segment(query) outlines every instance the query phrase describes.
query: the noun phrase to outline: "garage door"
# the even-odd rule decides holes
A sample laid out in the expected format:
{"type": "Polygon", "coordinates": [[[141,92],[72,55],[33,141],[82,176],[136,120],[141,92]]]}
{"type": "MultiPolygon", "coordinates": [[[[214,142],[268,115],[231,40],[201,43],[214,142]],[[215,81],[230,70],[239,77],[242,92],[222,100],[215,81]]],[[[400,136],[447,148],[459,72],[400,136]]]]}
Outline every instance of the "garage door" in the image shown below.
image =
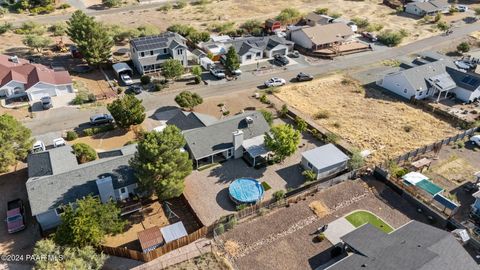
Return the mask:
{"type": "Polygon", "coordinates": [[[286,55],[286,50],[288,49],[282,49],[278,50],[272,51],[272,57],[275,55],[286,55]]]}
{"type": "Polygon", "coordinates": [[[39,100],[43,97],[48,96],[52,96],[48,93],[50,92],[44,91],[35,91],[30,94],[31,96],[32,101],[35,100],[39,100]]]}

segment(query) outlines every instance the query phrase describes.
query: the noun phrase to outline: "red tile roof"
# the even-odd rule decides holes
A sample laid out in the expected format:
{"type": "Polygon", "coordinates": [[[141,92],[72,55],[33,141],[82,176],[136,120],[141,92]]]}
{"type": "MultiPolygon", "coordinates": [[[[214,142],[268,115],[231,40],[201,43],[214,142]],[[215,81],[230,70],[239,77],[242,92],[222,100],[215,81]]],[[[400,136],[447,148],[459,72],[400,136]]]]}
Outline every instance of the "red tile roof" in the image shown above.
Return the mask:
{"type": "Polygon", "coordinates": [[[31,64],[28,60],[18,58],[18,64],[10,60],[10,56],[6,55],[0,55],[0,88],[11,81],[16,81],[25,84],[25,90],[26,90],[40,82],[53,85],[63,85],[72,83],[69,73],[66,71],[56,71],[40,64],[31,64]]]}

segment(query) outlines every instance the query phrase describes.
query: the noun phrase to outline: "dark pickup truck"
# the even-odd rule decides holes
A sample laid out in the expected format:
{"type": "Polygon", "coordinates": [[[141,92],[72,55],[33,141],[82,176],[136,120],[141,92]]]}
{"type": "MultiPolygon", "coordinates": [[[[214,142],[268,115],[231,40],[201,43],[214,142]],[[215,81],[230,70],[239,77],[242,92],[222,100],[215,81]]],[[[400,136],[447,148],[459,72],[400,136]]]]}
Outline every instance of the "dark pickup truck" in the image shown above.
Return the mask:
{"type": "Polygon", "coordinates": [[[6,221],[7,225],[8,233],[14,233],[22,230],[25,229],[25,217],[23,201],[20,199],[14,199],[16,200],[9,201],[7,204],[7,216],[6,221]]]}

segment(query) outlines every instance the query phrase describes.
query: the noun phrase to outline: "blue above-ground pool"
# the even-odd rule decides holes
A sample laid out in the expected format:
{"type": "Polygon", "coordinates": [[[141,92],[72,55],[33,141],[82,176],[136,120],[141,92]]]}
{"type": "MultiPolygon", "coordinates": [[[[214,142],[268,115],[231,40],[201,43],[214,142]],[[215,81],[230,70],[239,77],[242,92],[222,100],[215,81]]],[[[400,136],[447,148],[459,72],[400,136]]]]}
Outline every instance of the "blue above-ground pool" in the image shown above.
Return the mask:
{"type": "Polygon", "coordinates": [[[232,182],[229,187],[229,193],[230,197],[235,203],[240,204],[253,204],[259,202],[263,198],[264,192],[263,187],[260,182],[255,179],[251,178],[239,178],[232,182]]]}

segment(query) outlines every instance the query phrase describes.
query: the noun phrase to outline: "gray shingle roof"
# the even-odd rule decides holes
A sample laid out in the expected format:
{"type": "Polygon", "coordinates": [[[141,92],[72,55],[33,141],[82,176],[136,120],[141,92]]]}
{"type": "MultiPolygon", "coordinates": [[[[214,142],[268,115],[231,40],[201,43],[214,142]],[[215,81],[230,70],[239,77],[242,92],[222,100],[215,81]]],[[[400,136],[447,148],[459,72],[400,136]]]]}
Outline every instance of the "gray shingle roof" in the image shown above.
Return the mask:
{"type": "Polygon", "coordinates": [[[131,39],[130,43],[132,47],[133,47],[138,51],[145,51],[158,49],[165,48],[173,48],[177,46],[177,45],[181,45],[185,47],[185,38],[180,35],[176,33],[170,32],[166,32],[159,35],[140,37],[131,39]]]}
{"type": "MultiPolygon", "coordinates": [[[[100,159],[83,164],[77,164],[57,173],[46,175],[39,177],[29,178],[26,184],[27,191],[32,213],[33,216],[55,208],[63,204],[73,202],[77,199],[90,194],[97,195],[98,191],[95,181],[102,177],[112,176],[113,184],[115,189],[135,183],[136,181],[133,171],[127,164],[136,151],[136,145],[129,145],[121,149],[122,155],[114,157],[100,159]]],[[[34,162],[37,160],[33,159],[28,161],[34,162]]],[[[28,165],[35,166],[35,162],[28,165]]],[[[64,156],[67,160],[70,157],[64,156]]]]}
{"type": "Polygon", "coordinates": [[[206,126],[214,123],[218,120],[211,116],[199,113],[193,112],[185,112],[178,108],[174,108],[166,110],[155,113],[155,119],[162,121],[167,121],[167,125],[174,125],[183,131],[187,130],[206,126]]]}
{"type": "Polygon", "coordinates": [[[253,48],[261,51],[266,50],[270,50],[276,46],[280,44],[288,46],[293,45],[293,42],[289,41],[284,38],[274,35],[271,36],[257,37],[248,37],[238,38],[226,43],[231,43],[234,47],[236,51],[240,56],[243,55],[253,48]]]}
{"type": "Polygon", "coordinates": [[[336,147],[332,144],[328,144],[321,146],[302,153],[302,156],[317,169],[321,169],[349,160],[349,157],[336,147]]]}
{"type": "Polygon", "coordinates": [[[368,223],[341,238],[344,242],[358,251],[326,269],[331,270],[357,269],[374,270],[442,270],[479,269],[477,264],[450,233],[416,221],[411,222],[389,234],[384,234],[368,223]]]}
{"type": "Polygon", "coordinates": [[[446,70],[447,72],[456,84],[458,86],[467,90],[472,91],[473,91],[480,87],[480,76],[476,74],[472,73],[463,72],[455,69],[453,68],[447,67],[446,70]]]}
{"type": "Polygon", "coordinates": [[[32,154],[29,155],[27,159],[28,167],[28,172],[29,178],[57,174],[70,170],[78,165],[75,155],[73,153],[73,149],[68,145],[56,148],[53,148],[48,151],[32,154]]]}
{"type": "Polygon", "coordinates": [[[189,130],[184,132],[184,136],[187,142],[187,146],[192,154],[194,159],[198,159],[209,156],[215,153],[223,151],[233,147],[233,137],[232,133],[237,130],[242,130],[244,134],[244,140],[252,138],[263,134],[270,129],[261,112],[256,111],[254,112],[248,112],[230,117],[219,121],[206,127],[189,130]],[[250,117],[254,120],[252,124],[248,125],[246,121],[246,117],[250,117]]]}
{"type": "Polygon", "coordinates": [[[404,70],[398,71],[404,75],[406,79],[412,86],[415,89],[428,90],[429,86],[427,79],[433,77],[446,73],[446,66],[454,68],[452,61],[446,60],[440,60],[434,62],[418,66],[404,70]]]}

